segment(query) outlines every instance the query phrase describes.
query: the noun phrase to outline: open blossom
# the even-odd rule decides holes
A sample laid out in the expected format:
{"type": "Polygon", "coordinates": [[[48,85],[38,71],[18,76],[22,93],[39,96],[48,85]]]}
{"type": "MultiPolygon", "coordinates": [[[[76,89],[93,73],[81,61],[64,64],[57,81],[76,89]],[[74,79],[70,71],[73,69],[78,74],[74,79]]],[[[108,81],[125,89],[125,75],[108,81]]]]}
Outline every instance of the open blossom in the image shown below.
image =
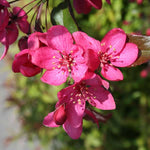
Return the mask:
{"type": "MultiPolygon", "coordinates": [[[[2,25],[0,23],[0,28],[4,28],[1,30],[0,31],[0,41],[4,46],[5,44],[5,48],[3,53],[0,59],[0,60],[4,58],[6,55],[8,51],[9,45],[10,45],[15,42],[18,36],[18,30],[17,26],[19,27],[22,32],[27,33],[30,31],[29,22],[28,24],[26,12],[22,9],[18,7],[14,7],[12,13],[9,13],[9,17],[8,15],[4,15],[6,16],[5,18],[6,20],[5,25],[6,23],[8,24],[4,26],[4,22],[2,25]],[[9,19],[9,23],[8,21],[9,19]]],[[[1,13],[4,12],[5,12],[5,10],[1,11],[1,13]]],[[[2,17],[2,15],[0,14],[0,17],[2,17]]],[[[0,18],[1,19],[4,20],[4,18],[0,18]]]]}
{"type": "Polygon", "coordinates": [[[119,28],[115,28],[108,32],[100,43],[100,42],[90,37],[86,34],[82,32],[74,32],[73,34],[76,44],[78,44],[88,51],[89,59],[88,60],[88,64],[89,68],[93,71],[100,68],[101,69],[101,73],[106,79],[114,81],[121,80],[123,79],[123,75],[119,69],[115,67],[126,67],[130,65],[137,59],[138,55],[138,49],[136,45],[132,43],[126,43],[126,36],[125,32],[121,29],[119,28]]]}
{"type": "Polygon", "coordinates": [[[47,40],[48,46],[43,48],[44,47],[40,47],[40,48],[33,51],[31,51],[32,58],[32,62],[36,65],[46,70],[41,79],[44,82],[53,85],[59,85],[65,82],[66,81],[68,76],[70,76],[77,82],[78,82],[84,77],[86,72],[88,68],[86,64],[86,62],[84,58],[84,51],[81,47],[74,44],[72,43],[74,42],[72,36],[66,28],[60,25],[58,25],[50,28],[47,33],[47,40]]]}
{"type": "MultiPolygon", "coordinates": [[[[103,80],[97,75],[94,74],[92,78],[91,79],[83,80],[70,86],[63,89],[58,93],[58,98],[59,100],[56,105],[56,111],[49,113],[44,119],[43,125],[50,127],[57,127],[57,126],[62,124],[64,129],[71,138],[76,139],[80,137],[82,130],[82,121],[84,116],[86,112],[85,109],[86,101],[87,101],[93,106],[99,109],[108,110],[115,109],[115,103],[113,98],[111,94],[106,88],[110,87],[109,86],[107,82],[103,80]],[[60,114],[59,110],[60,111],[62,112],[60,114]]],[[[97,121],[99,120],[95,118],[93,118],[97,121]]],[[[95,114],[92,114],[92,119],[94,115],[95,114]]],[[[91,117],[91,112],[90,115],[91,117]]]]}
{"type": "Polygon", "coordinates": [[[30,31],[30,26],[27,20],[28,17],[26,13],[22,8],[18,7],[14,7],[13,10],[13,11],[10,15],[10,17],[13,22],[15,22],[16,26],[17,24],[18,26],[22,32],[27,33],[31,32],[30,31]]]}
{"type": "MultiPolygon", "coordinates": [[[[96,8],[97,9],[101,9],[102,5],[102,0],[73,0],[73,4],[76,10],[79,14],[82,13],[86,14],[90,12],[92,7],[96,8]]],[[[106,0],[106,2],[110,4],[110,0],[106,0]]]]}

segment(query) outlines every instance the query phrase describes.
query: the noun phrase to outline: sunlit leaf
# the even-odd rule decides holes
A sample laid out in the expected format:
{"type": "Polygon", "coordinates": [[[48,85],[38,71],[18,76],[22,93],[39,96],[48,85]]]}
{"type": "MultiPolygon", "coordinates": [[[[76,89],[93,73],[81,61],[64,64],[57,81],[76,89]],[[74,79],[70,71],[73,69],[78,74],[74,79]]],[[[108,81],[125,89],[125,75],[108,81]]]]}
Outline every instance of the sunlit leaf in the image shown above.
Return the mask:
{"type": "Polygon", "coordinates": [[[132,35],[128,34],[127,36],[128,40],[128,42],[134,43],[138,46],[139,50],[139,54],[138,59],[131,65],[134,66],[140,65],[142,64],[149,61],[150,59],[150,36],[136,35],[132,35]]]}
{"type": "Polygon", "coordinates": [[[69,10],[69,5],[67,1],[60,3],[59,5],[52,10],[51,16],[51,20],[53,25],[62,25],[64,26],[72,33],[79,30],[78,29],[78,28],[75,22],[75,21],[72,16],[69,10]]]}

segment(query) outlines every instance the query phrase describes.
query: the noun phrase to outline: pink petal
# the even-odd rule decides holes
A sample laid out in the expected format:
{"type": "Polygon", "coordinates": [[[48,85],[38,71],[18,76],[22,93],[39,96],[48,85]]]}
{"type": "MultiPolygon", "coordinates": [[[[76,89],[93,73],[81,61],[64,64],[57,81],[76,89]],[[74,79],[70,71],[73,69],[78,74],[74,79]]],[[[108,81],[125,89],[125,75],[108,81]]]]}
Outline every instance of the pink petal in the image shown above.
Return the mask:
{"type": "Polygon", "coordinates": [[[8,0],[0,0],[0,5],[7,7],[10,7],[10,4],[6,1],[8,0]]]}
{"type": "Polygon", "coordinates": [[[73,4],[75,9],[76,9],[77,13],[80,13],[78,14],[82,13],[87,14],[91,11],[91,7],[93,7],[89,4],[90,3],[86,1],[88,0],[81,0],[83,1],[79,0],[73,0],[73,4]]]}
{"type": "Polygon", "coordinates": [[[118,28],[113,28],[115,29],[110,30],[105,36],[101,42],[101,48],[102,52],[107,52],[109,54],[115,55],[119,53],[121,51],[125,44],[126,40],[126,35],[124,31],[122,29],[118,28]]]}
{"type": "Polygon", "coordinates": [[[72,78],[76,81],[74,82],[78,82],[85,77],[86,72],[88,68],[86,64],[77,64],[77,65],[72,67],[71,77],[72,75],[72,78]]]}
{"type": "Polygon", "coordinates": [[[48,30],[47,35],[47,39],[49,47],[50,47],[57,50],[61,51],[62,53],[65,52],[69,53],[71,48],[73,44],[73,39],[71,35],[67,29],[68,28],[64,28],[66,27],[59,25],[55,25],[57,26],[53,26],[48,30]]]}
{"type": "Polygon", "coordinates": [[[20,67],[20,71],[24,76],[29,77],[35,76],[37,74],[41,72],[41,68],[38,67],[29,62],[28,64],[22,65],[20,67]]]}
{"type": "Polygon", "coordinates": [[[30,27],[29,23],[25,20],[21,20],[19,22],[18,20],[18,24],[20,29],[23,33],[30,33],[30,27]]]}
{"type": "Polygon", "coordinates": [[[1,57],[0,58],[1,61],[6,55],[8,51],[9,47],[8,43],[7,42],[4,48],[4,51],[1,57]]]}
{"type": "Polygon", "coordinates": [[[19,16],[21,20],[22,19],[26,20],[27,18],[26,12],[21,8],[19,7],[14,7],[13,9],[13,13],[15,16],[16,14],[19,19],[19,16]]]}
{"type": "Polygon", "coordinates": [[[92,99],[89,101],[90,104],[99,109],[106,110],[111,110],[116,108],[116,107],[113,97],[110,92],[101,87],[95,87],[95,90],[94,90],[91,88],[89,88],[89,91],[95,96],[90,98],[92,99]]]}
{"type": "Polygon", "coordinates": [[[102,0],[88,0],[89,4],[90,4],[97,9],[101,9],[102,5],[102,0]]]}
{"type": "Polygon", "coordinates": [[[81,46],[86,51],[89,49],[94,50],[94,52],[98,53],[98,52],[100,49],[100,42],[97,40],[89,36],[85,33],[80,31],[76,31],[78,32],[75,32],[72,34],[76,44],[81,46]]]}
{"type": "Polygon", "coordinates": [[[31,60],[33,64],[34,64],[40,67],[41,68],[47,69],[51,70],[58,67],[59,62],[59,58],[62,58],[59,52],[48,47],[42,47],[38,49],[37,49],[33,51],[34,50],[29,51],[30,55],[31,53],[32,58],[31,60]]]}
{"type": "Polygon", "coordinates": [[[67,121],[66,121],[63,126],[64,129],[69,136],[73,139],[77,139],[81,136],[82,130],[82,124],[78,127],[76,128],[70,125],[71,124],[67,121]]]}
{"type": "Polygon", "coordinates": [[[28,48],[32,50],[34,50],[38,48],[43,46],[47,46],[48,45],[47,42],[46,37],[47,33],[44,33],[36,32],[34,33],[33,33],[29,36],[28,41],[28,48]]]}
{"type": "Polygon", "coordinates": [[[12,70],[16,73],[20,72],[20,67],[21,65],[26,63],[28,60],[28,49],[26,49],[22,51],[15,55],[14,60],[12,66],[12,70]]]}
{"type": "Polygon", "coordinates": [[[15,24],[13,23],[11,24],[6,27],[7,33],[7,38],[9,45],[13,43],[17,40],[18,34],[18,30],[15,24]]]}
{"type": "Polygon", "coordinates": [[[43,75],[41,79],[42,81],[48,84],[58,86],[56,85],[60,85],[65,82],[66,82],[68,76],[68,72],[64,69],[60,68],[61,69],[55,69],[50,71],[46,71],[43,75]]]}
{"type": "Polygon", "coordinates": [[[9,14],[7,8],[3,8],[5,9],[0,9],[0,21],[1,19],[0,24],[0,31],[2,31],[8,24],[9,18],[9,14]]]}
{"type": "Polygon", "coordinates": [[[75,128],[79,127],[82,123],[83,116],[84,114],[85,106],[85,102],[83,101],[82,100],[80,104],[75,97],[73,99],[75,100],[68,102],[67,106],[66,104],[66,109],[67,119],[71,126],[75,127],[75,128]]]}
{"type": "Polygon", "coordinates": [[[98,86],[102,87],[102,86],[106,88],[107,90],[109,87],[109,82],[108,82],[104,80],[98,75],[97,76],[94,72],[93,74],[91,73],[92,76],[87,80],[84,80],[84,82],[88,85],[93,86],[91,87],[98,86]]]}
{"type": "Polygon", "coordinates": [[[109,65],[104,65],[106,66],[102,67],[101,73],[103,76],[104,77],[108,80],[115,81],[123,80],[123,75],[121,71],[119,69],[109,65]]]}
{"type": "Polygon", "coordinates": [[[119,56],[118,54],[119,58],[118,57],[115,61],[111,61],[112,64],[119,67],[126,67],[130,65],[137,59],[138,55],[138,48],[135,44],[131,43],[127,43],[125,46],[125,47],[121,52],[119,56]]]}
{"type": "Polygon", "coordinates": [[[46,117],[45,117],[43,121],[43,125],[47,127],[58,127],[60,126],[56,124],[53,119],[54,112],[49,113],[46,117]]]}

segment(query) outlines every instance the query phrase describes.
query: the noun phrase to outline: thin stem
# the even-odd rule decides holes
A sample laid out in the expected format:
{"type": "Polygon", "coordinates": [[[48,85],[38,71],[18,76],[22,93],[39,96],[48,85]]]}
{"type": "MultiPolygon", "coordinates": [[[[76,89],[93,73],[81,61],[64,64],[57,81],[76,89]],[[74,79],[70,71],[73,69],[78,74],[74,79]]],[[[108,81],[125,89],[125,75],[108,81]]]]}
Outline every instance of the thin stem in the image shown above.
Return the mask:
{"type": "Polygon", "coordinates": [[[81,28],[79,27],[74,15],[74,13],[71,5],[70,0],[64,0],[68,3],[70,15],[72,16],[72,18],[74,21],[79,31],[80,30],[81,32],[81,28]]]}
{"type": "Polygon", "coordinates": [[[10,4],[21,0],[14,0],[10,2],[8,3],[10,4]]]}

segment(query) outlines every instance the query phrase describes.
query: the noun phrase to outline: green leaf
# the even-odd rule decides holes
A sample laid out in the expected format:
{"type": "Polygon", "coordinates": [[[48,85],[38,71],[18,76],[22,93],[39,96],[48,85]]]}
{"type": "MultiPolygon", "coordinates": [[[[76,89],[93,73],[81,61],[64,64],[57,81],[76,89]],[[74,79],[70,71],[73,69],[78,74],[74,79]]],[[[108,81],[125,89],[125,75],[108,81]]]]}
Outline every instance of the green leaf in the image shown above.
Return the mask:
{"type": "Polygon", "coordinates": [[[138,58],[131,66],[135,66],[140,65],[144,63],[149,61],[150,59],[150,36],[137,35],[133,35],[127,34],[127,38],[128,42],[129,42],[133,43],[137,45],[139,49],[139,53],[138,58]]]}
{"type": "Polygon", "coordinates": [[[64,26],[72,33],[79,30],[78,29],[78,28],[76,23],[73,18],[71,14],[71,10],[69,10],[69,4],[66,0],[65,2],[60,3],[57,7],[53,8],[51,15],[51,21],[53,25],[62,25],[64,26]]]}

